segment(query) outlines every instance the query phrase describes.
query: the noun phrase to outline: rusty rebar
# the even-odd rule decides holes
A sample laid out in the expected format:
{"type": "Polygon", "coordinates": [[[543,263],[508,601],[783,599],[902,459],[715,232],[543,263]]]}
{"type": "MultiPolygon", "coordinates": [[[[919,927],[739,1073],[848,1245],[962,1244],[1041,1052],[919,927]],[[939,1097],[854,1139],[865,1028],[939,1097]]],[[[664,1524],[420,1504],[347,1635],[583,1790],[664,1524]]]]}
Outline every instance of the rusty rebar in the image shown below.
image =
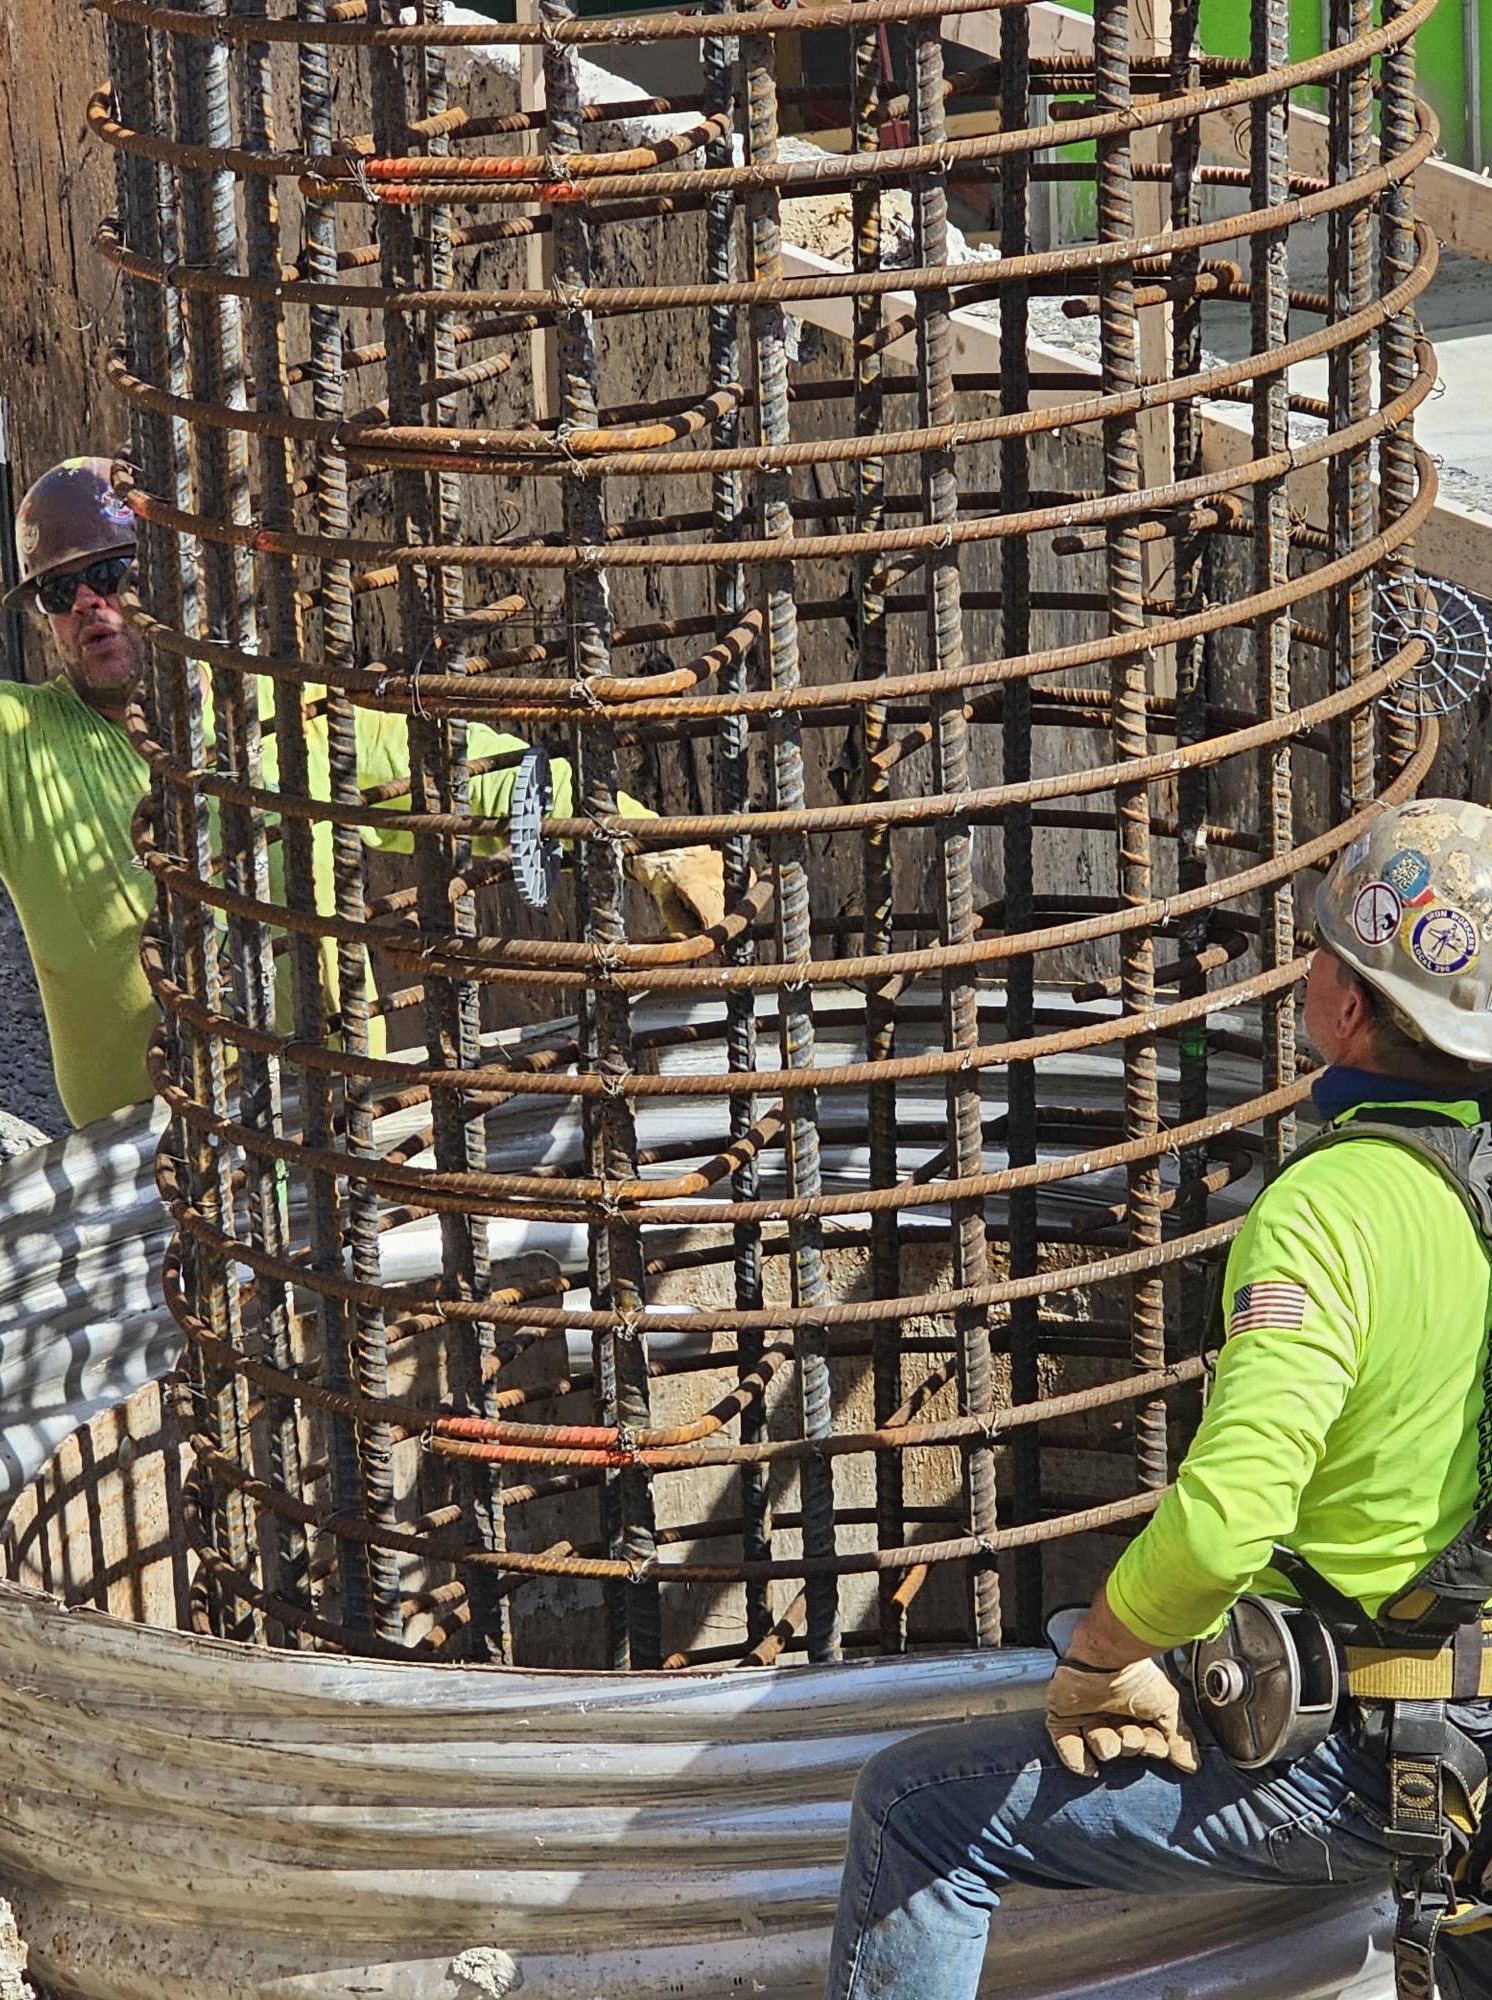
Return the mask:
{"type": "Polygon", "coordinates": [[[144,960],[165,1017],[150,1063],[172,1119],[158,1174],[177,1232],[165,1288],[188,1345],[176,1406],[195,1461],[181,1520],[204,1627],[394,1657],[568,1657],[639,1669],[945,1644],[963,1603],[974,1644],[1036,1638],[1051,1542],[1143,1520],[1169,1477],[1168,1423],[1191,1398],[1205,1265],[1224,1253],[1309,1088],[1294,1036],[1298,887],[1429,769],[1433,730],[1378,729],[1376,703],[1419,663],[1419,641],[1375,661],[1369,613],[1384,581],[1405,586],[1435,486],[1411,423],[1435,376],[1413,314],[1436,261],[1410,201],[1435,125],[1412,101],[1412,35],[1429,5],[1336,0],[1332,48],[1289,63],[1284,0],[1251,0],[1248,59],[1206,57],[1195,0],[1172,0],[1166,51],[1137,47],[1130,0],[1098,0],[1091,55],[1034,59],[1022,0],[1000,0],[998,61],[948,77],[941,38],[987,0],[876,0],[600,21],[543,0],[539,22],[477,27],[371,0],[355,20],[312,0],[271,19],[260,0],[102,0],[115,76],[88,119],[115,154],[122,224],[100,240],[124,287],[126,347],[108,371],[130,410],[148,686],[129,723],[154,787],[137,836],[162,902],[144,960]],[[527,737],[564,760],[559,887],[546,911],[518,902],[508,793],[527,737]],[[578,52],[616,39],[698,51],[698,87],[584,105],[578,52]],[[505,43],[543,50],[543,112],[468,91],[470,51],[505,43]],[[1098,316],[1098,369],[1031,355],[1034,300],[1098,316]],[[1287,105],[1311,86],[1331,111],[1330,179],[1290,173],[1287,105]],[[782,38],[847,30],[841,82],[779,85],[782,38]],[[848,209],[839,269],[787,265],[810,196],[848,209]],[[1048,240],[1033,188],[1093,188],[1093,240],[1048,240]],[[1289,288],[1292,234],[1324,220],[1333,240],[1327,293],[1289,288]],[[1229,108],[1250,119],[1247,168],[1202,164],[1203,118],[1229,108]],[[707,909],[631,887],[704,848],[707,909]],[[849,129],[849,152],[812,156],[782,128],[821,102],[849,129]],[[1000,257],[967,260],[955,234],[993,183],[1000,257]],[[1250,443],[1217,453],[1205,433],[1224,397],[1249,407],[1250,443]],[[1249,352],[1220,363],[1208,328],[1248,299],[1249,352]],[[557,406],[524,360],[535,333],[554,342],[557,406]],[[1290,397],[1289,369],[1325,359],[1329,398],[1290,397]],[[1000,117],[952,136],[949,111],[989,93],[1000,117]],[[662,770],[679,786],[646,818],[629,804],[662,770]],[[273,130],[282,62],[299,129],[273,130]],[[1383,141],[1371,146],[1373,63],[1382,62],[1383,141]],[[520,268],[536,237],[553,260],[541,285],[520,268]],[[1139,354],[1169,313],[1168,355],[1139,354]]]}

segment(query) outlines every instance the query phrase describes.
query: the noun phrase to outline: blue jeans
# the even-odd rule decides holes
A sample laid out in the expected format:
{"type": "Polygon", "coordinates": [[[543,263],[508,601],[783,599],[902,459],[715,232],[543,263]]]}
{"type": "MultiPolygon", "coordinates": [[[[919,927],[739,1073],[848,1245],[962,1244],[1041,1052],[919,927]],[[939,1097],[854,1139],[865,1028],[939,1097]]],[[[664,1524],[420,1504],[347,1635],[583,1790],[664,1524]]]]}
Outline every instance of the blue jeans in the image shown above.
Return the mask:
{"type": "MultiPolygon", "coordinates": [[[[1128,1758],[1108,1765],[1097,1780],[1075,1779],[1057,1762],[1039,1711],[996,1715],[911,1736],[868,1760],[857,1783],[826,2000],[975,2000],[988,1945],[1000,1950],[990,1922],[1007,1884],[1165,1893],[1216,1890],[1227,1880],[1279,1888],[1311,1883],[1387,1885],[1388,1867],[1382,1836],[1387,1804],[1386,1770],[1381,1756],[1359,1744],[1351,1722],[1341,1722],[1320,1748],[1290,1767],[1249,1773],[1236,1770],[1201,1728],[1202,1769],[1192,1777],[1157,1763],[1128,1758]]],[[[1442,2000],[1492,2000],[1492,1931],[1441,1938],[1437,1969],[1442,2000]]],[[[1492,1731],[1492,1704],[1477,1704],[1476,1721],[1492,1731]]]]}

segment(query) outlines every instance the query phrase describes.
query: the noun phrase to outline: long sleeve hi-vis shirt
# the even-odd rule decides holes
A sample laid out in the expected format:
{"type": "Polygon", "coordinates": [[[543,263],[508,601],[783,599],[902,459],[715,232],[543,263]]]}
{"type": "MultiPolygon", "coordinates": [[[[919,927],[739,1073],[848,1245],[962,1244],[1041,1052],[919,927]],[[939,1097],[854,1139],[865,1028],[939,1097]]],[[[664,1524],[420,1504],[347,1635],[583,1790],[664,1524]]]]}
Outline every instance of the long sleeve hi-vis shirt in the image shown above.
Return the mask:
{"type": "MultiPolygon", "coordinates": [[[[142,930],[154,901],[154,882],[133,851],[130,823],[150,776],[121,726],[92,710],[63,676],[39,686],[0,684],[0,877],[13,898],[27,940],[48,1025],[59,1096],[76,1126],[152,1096],[145,1053],[159,1016],[139,958],[142,930]]],[[[471,781],[471,812],[505,818],[523,741],[473,724],[467,734],[471,758],[502,761],[471,781]]],[[[363,787],[408,778],[404,724],[396,715],[357,711],[358,777],[363,787]]],[[[316,906],[325,915],[335,907],[331,827],[322,822],[312,833],[316,906]]],[[[306,724],[311,795],[331,798],[326,720],[318,716],[306,724]]],[[[407,851],[413,842],[407,830],[365,828],[365,844],[407,851]]],[[[553,767],[556,814],[570,813],[570,767],[558,759],[553,767]]],[[[283,844],[270,845],[271,897],[282,899],[283,844]]],[[[288,959],[282,959],[276,987],[281,1021],[288,1025],[288,959]]],[[[264,783],[275,786],[276,738],[266,733],[263,748],[264,783]]],[[[323,985],[335,1001],[334,951],[323,950],[323,985]]],[[[273,712],[273,684],[259,681],[261,713],[273,712]]],[[[405,798],[393,800],[386,810],[409,810],[405,798]]],[[[489,840],[473,844],[488,853],[500,843],[489,840]]]]}
{"type": "MultiPolygon", "coordinates": [[[[1136,1635],[1160,1649],[1212,1632],[1241,1591],[1294,1595],[1268,1567],[1273,1543],[1288,1544],[1342,1591],[1375,1614],[1469,1520],[1476,1498],[1488,1326],[1492,1318],[1492,1260],[1453,1187],[1433,1165],[1392,1141],[1368,1137],[1317,1151],[1285,1171],[1259,1196],[1231,1249],[1224,1282],[1225,1338],[1205,1416],[1170,1493],[1121,1558],[1106,1586],[1111,1608],[1136,1635]]],[[[1395,1103],[1426,1105],[1470,1125],[1480,1116],[1475,1101],[1425,1100],[1407,1086],[1395,1103]]],[[[1341,1115],[1371,1117],[1386,1104],[1376,1093],[1341,1115]]]]}

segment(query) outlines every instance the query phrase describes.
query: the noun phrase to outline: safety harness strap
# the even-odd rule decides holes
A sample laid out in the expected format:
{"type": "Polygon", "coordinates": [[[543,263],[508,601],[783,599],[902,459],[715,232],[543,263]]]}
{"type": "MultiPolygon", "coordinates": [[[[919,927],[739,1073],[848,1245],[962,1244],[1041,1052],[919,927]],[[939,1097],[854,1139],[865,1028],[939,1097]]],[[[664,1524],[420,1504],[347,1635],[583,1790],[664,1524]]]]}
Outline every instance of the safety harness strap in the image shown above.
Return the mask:
{"type": "Polygon", "coordinates": [[[1398,2000],[1433,2000],[1435,1944],[1440,1928],[1455,1907],[1455,1891],[1450,1872],[1451,1834],[1445,1811],[1445,1748],[1451,1732],[1442,1702],[1396,1701],[1389,1722],[1389,1820],[1385,1832],[1397,1909],[1393,1952],[1398,2000]]]}
{"type": "Polygon", "coordinates": [[[1346,1681],[1350,1693],[1359,1700],[1435,1702],[1472,1700],[1492,1696],[1492,1623],[1484,1620],[1480,1624],[1459,1626],[1442,1644],[1432,1649],[1388,1639],[1373,1645],[1357,1644],[1350,1636],[1343,1648],[1346,1681]]]}

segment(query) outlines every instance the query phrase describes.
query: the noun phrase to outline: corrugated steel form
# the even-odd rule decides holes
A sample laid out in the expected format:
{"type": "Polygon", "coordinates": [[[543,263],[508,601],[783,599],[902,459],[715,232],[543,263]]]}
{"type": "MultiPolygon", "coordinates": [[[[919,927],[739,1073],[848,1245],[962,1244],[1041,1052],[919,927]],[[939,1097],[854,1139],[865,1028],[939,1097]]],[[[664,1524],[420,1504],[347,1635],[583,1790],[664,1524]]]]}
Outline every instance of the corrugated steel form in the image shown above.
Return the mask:
{"type": "MultiPolygon", "coordinates": [[[[10,1688],[0,1740],[0,1864],[39,1972],[70,2000],[476,2000],[514,1992],[529,2000],[817,2000],[851,1787],[862,1758],[910,1727],[1037,1700],[1046,1666],[1031,1654],[965,1655],[747,1673],[625,1676],[417,1666],[289,1655],[135,1626],[0,1585],[0,1673],[10,1688]]],[[[1392,1985],[1367,1935],[1385,1916],[1359,1893],[1310,1890],[1297,1895],[1250,1891],[1149,1903],[1104,1896],[1012,1899],[985,1991],[1008,2000],[1382,2000],[1392,1985]]]]}

